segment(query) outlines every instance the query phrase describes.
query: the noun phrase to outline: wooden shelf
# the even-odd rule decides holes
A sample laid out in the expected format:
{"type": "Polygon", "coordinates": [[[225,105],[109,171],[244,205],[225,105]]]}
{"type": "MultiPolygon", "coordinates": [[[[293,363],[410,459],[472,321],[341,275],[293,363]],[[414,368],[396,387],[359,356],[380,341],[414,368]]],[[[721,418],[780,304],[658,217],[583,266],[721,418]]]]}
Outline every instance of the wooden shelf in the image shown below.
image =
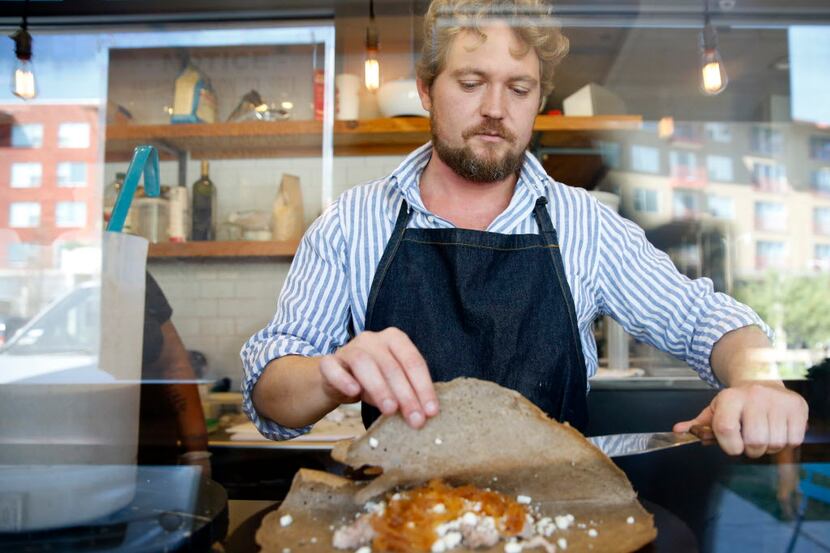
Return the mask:
{"type": "Polygon", "coordinates": [[[148,256],[150,259],[173,258],[234,258],[245,257],[252,258],[259,257],[264,258],[293,257],[300,242],[296,241],[204,241],[180,243],[158,243],[150,244],[148,256]]]}
{"type": "MultiPolygon", "coordinates": [[[[322,146],[322,123],[318,121],[280,121],[272,122],[253,121],[208,124],[114,125],[107,127],[106,155],[109,161],[121,161],[129,159],[135,146],[148,143],[159,146],[163,159],[171,159],[171,151],[188,151],[193,159],[216,159],[320,156],[322,146]]],[[[429,140],[429,120],[420,116],[353,121],[336,121],[334,127],[334,146],[336,155],[390,155],[406,153],[429,140]]],[[[614,116],[575,117],[561,116],[538,116],[533,129],[546,135],[554,133],[593,132],[640,129],[642,121],[640,116],[614,116]]]]}

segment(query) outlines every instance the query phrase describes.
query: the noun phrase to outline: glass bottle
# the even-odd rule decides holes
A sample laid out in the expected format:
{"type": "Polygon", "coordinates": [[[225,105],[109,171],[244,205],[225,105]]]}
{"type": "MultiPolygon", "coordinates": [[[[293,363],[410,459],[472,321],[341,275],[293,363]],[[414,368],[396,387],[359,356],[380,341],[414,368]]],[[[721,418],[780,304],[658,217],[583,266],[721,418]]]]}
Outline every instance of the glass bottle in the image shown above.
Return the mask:
{"type": "Polygon", "coordinates": [[[209,177],[209,163],[204,159],[201,163],[201,177],[193,184],[192,201],[192,228],[191,239],[197,241],[214,240],[217,215],[217,196],[216,187],[209,177]]]}

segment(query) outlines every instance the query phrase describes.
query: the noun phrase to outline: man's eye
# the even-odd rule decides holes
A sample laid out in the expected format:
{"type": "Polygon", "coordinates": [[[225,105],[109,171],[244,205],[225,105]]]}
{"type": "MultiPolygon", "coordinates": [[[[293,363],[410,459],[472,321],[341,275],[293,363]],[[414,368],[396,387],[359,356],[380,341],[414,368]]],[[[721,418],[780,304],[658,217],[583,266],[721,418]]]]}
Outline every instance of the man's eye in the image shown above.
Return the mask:
{"type": "Polygon", "coordinates": [[[469,81],[465,82],[463,80],[460,84],[463,90],[472,90],[477,87],[480,83],[476,82],[469,81]]]}
{"type": "Polygon", "coordinates": [[[513,87],[512,90],[516,95],[521,96],[526,96],[528,95],[530,91],[526,89],[522,88],[513,87]]]}

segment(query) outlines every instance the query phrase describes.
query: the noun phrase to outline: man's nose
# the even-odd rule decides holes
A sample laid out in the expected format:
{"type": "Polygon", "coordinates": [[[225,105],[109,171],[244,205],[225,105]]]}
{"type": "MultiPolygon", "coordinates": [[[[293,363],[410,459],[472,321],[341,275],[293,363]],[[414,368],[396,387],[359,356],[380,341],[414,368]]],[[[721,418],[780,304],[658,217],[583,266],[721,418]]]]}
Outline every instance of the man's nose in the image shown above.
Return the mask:
{"type": "Polygon", "coordinates": [[[481,115],[487,117],[494,119],[500,119],[504,117],[505,108],[504,103],[506,98],[503,90],[497,86],[492,85],[487,87],[482,98],[481,109],[481,115]]]}

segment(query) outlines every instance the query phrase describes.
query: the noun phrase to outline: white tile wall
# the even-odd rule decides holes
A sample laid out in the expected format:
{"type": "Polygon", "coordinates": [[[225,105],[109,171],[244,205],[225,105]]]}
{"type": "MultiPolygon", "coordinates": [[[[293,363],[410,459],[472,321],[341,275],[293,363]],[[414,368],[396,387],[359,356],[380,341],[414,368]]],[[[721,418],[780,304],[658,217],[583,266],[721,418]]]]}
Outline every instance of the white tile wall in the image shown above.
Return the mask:
{"type": "MultiPolygon", "coordinates": [[[[246,260],[170,261],[150,261],[148,268],[163,289],[174,311],[173,321],[187,348],[202,351],[209,360],[209,378],[230,377],[235,390],[239,388],[242,372],[239,352],[243,343],[273,317],[278,296],[290,266],[288,262],[261,260],[246,260]]],[[[219,160],[211,162],[211,177],[218,189],[220,215],[223,220],[230,211],[245,209],[269,209],[283,171],[299,175],[303,188],[306,220],[309,225],[320,213],[320,158],[297,159],[219,160]]],[[[334,185],[335,197],[352,186],[388,174],[401,162],[401,156],[339,157],[334,162],[334,185]]],[[[176,184],[177,168],[174,162],[162,162],[160,169],[162,183],[176,184]]],[[[126,164],[109,163],[105,169],[107,181],[111,180],[116,172],[126,170],[126,164]]],[[[198,178],[198,162],[189,162],[188,167],[188,183],[198,178]]]]}

